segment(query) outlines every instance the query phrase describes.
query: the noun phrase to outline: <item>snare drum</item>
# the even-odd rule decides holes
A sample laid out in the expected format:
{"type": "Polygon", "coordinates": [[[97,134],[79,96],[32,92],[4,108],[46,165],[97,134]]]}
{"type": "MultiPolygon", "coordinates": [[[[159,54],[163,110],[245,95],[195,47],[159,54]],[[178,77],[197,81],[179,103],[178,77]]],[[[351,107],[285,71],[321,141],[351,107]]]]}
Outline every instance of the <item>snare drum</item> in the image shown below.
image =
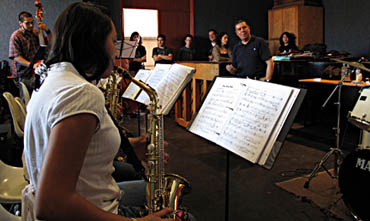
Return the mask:
{"type": "Polygon", "coordinates": [[[348,120],[353,124],[359,128],[370,132],[370,88],[366,88],[364,89],[363,89],[357,101],[353,110],[349,112],[349,118],[348,120]]]}
{"type": "Polygon", "coordinates": [[[361,150],[357,150],[349,154],[344,158],[343,162],[340,167],[339,173],[338,180],[340,191],[343,195],[343,199],[346,205],[351,211],[353,215],[363,220],[370,220],[370,211],[368,201],[370,197],[370,149],[363,149],[361,150]]]}

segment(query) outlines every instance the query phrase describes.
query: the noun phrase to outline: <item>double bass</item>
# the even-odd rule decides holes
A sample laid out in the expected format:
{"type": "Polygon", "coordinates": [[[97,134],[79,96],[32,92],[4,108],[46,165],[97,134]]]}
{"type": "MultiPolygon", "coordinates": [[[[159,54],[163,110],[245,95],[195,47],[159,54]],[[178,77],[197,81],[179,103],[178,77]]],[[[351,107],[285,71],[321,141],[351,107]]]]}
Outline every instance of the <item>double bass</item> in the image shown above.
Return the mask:
{"type": "MultiPolygon", "coordinates": [[[[43,14],[44,12],[43,7],[40,1],[39,0],[35,0],[34,5],[37,7],[36,14],[35,16],[38,22],[38,23],[42,22],[43,14]]],[[[38,34],[40,47],[45,48],[47,47],[42,30],[39,27],[38,30],[38,34]]]]}
{"type": "MultiPolygon", "coordinates": [[[[40,83],[39,80],[40,76],[39,75],[35,73],[35,69],[34,68],[35,64],[41,64],[44,59],[46,55],[47,49],[47,45],[44,36],[43,31],[39,26],[38,28],[39,48],[35,54],[29,66],[29,72],[30,78],[33,78],[34,82],[34,88],[36,89],[38,88],[40,83]]],[[[39,0],[35,0],[34,5],[37,7],[35,16],[39,25],[42,21],[44,11],[43,6],[39,0]]]]}

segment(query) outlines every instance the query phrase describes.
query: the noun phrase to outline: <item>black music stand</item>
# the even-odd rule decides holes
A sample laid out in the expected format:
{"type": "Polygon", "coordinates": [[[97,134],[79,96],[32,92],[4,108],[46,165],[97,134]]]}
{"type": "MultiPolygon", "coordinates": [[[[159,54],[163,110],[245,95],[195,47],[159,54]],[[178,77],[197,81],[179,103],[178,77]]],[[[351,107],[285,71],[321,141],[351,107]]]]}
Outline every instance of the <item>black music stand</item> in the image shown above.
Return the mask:
{"type": "MultiPolygon", "coordinates": [[[[128,41],[120,40],[116,46],[116,50],[117,50],[119,56],[118,57],[120,64],[121,67],[122,65],[122,60],[120,59],[131,59],[135,58],[137,46],[137,41],[128,41]]],[[[140,111],[137,111],[138,127],[138,131],[139,137],[141,132],[140,133],[141,128],[140,127],[140,111]]],[[[122,97],[121,98],[122,100],[122,97]]]]}
{"type": "Polygon", "coordinates": [[[116,49],[119,55],[118,58],[121,59],[131,59],[135,58],[136,51],[137,45],[136,46],[136,41],[125,41],[121,40],[118,49],[116,46],[116,49]]]}
{"type": "Polygon", "coordinates": [[[304,184],[304,188],[309,188],[309,184],[312,179],[318,172],[321,167],[327,172],[330,177],[334,179],[338,177],[338,162],[339,160],[343,160],[343,153],[341,149],[340,148],[340,122],[341,100],[341,91],[344,79],[346,78],[349,73],[348,69],[347,69],[343,76],[322,106],[322,110],[326,106],[328,102],[337,90],[338,90],[338,98],[337,103],[335,103],[337,106],[337,124],[335,129],[334,127],[334,129],[336,133],[336,147],[334,148],[330,148],[330,151],[326,153],[322,159],[320,161],[314,168],[311,173],[308,179],[304,184]],[[333,153],[334,157],[334,169],[333,174],[326,168],[324,164],[329,158],[333,153]]]}

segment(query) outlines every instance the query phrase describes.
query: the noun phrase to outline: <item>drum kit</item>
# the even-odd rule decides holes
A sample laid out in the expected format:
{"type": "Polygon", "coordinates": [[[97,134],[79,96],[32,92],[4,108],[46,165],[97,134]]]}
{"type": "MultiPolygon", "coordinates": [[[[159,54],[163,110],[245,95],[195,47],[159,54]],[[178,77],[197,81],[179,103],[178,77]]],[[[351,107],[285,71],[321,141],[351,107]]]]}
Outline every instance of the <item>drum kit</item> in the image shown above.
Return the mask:
{"type": "MultiPolygon", "coordinates": [[[[337,140],[335,148],[330,148],[330,150],[313,170],[303,188],[308,188],[310,180],[314,177],[321,167],[325,169],[328,174],[333,178],[338,178],[338,184],[344,202],[351,212],[352,216],[357,220],[370,220],[370,210],[367,201],[370,197],[370,88],[363,88],[359,97],[352,111],[349,112],[348,117],[348,121],[360,129],[361,129],[362,135],[360,143],[357,149],[344,157],[343,153],[339,147],[340,105],[341,85],[345,77],[344,75],[342,79],[322,107],[324,107],[327,102],[338,88],[338,105],[337,109],[338,115],[336,132],[337,140]],[[324,164],[333,153],[334,155],[334,176],[325,168],[324,164]],[[337,170],[339,166],[339,173],[337,177],[337,170]]],[[[350,62],[337,59],[333,59],[333,60],[370,72],[370,69],[366,68],[363,64],[356,62],[350,62]]]]}
{"type": "Polygon", "coordinates": [[[344,159],[340,167],[338,181],[340,190],[343,195],[342,197],[346,205],[351,211],[352,215],[358,220],[370,220],[370,212],[368,206],[365,202],[370,196],[370,142],[370,92],[370,88],[364,88],[361,93],[357,101],[353,110],[349,114],[348,121],[362,130],[362,134],[361,141],[358,147],[358,149],[353,152],[348,154],[344,159]]]}

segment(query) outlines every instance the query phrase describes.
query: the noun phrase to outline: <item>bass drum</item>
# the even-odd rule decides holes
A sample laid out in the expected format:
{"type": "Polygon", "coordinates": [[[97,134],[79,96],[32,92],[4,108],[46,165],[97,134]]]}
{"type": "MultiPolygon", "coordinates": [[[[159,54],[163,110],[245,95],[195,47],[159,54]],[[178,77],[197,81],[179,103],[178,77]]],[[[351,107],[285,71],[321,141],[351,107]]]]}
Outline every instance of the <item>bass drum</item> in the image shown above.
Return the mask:
{"type": "Polygon", "coordinates": [[[368,201],[370,197],[370,149],[360,149],[362,150],[357,150],[347,155],[343,161],[342,165],[340,167],[338,180],[340,191],[343,195],[343,199],[346,205],[351,211],[353,215],[358,219],[365,220],[370,220],[370,211],[368,201]]]}

